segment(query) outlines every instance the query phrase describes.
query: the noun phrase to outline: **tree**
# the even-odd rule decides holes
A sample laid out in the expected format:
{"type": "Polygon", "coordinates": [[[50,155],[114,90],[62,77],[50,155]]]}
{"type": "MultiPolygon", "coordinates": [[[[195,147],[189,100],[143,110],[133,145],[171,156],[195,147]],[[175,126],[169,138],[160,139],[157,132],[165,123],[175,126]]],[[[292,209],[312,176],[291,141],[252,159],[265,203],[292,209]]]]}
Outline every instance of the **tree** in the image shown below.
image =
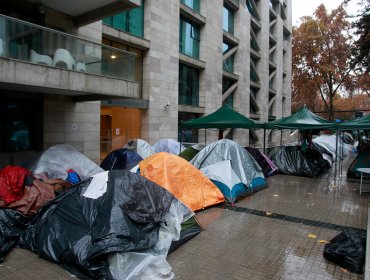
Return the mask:
{"type": "MultiPolygon", "coordinates": [[[[362,0],[358,2],[362,7],[355,16],[351,16],[356,19],[352,25],[354,29],[354,33],[357,39],[354,42],[352,50],[353,52],[353,58],[352,63],[355,70],[357,74],[357,79],[356,81],[359,89],[370,97],[370,32],[370,9],[369,0],[362,0]]],[[[351,3],[351,0],[346,0],[345,4],[351,3]]]]}
{"type": "Polygon", "coordinates": [[[293,28],[292,49],[293,47],[292,59],[293,65],[292,69],[293,105],[295,100],[311,100],[318,104],[317,99],[321,99],[324,106],[324,110],[329,112],[329,119],[333,119],[334,103],[334,96],[340,92],[346,92],[350,96],[356,87],[351,59],[351,36],[349,35],[350,25],[346,18],[346,12],[341,5],[328,14],[323,3],[316,10],[313,17],[303,17],[300,26],[293,28]]]}
{"type": "MultiPolygon", "coordinates": [[[[354,49],[353,47],[354,55],[353,63],[362,67],[368,71],[366,72],[370,72],[370,9],[369,0],[362,0],[358,2],[362,7],[355,16],[351,16],[357,18],[353,24],[354,32],[357,37],[354,43],[354,49]]],[[[346,5],[352,2],[352,0],[345,0],[344,3],[346,5]]]]}

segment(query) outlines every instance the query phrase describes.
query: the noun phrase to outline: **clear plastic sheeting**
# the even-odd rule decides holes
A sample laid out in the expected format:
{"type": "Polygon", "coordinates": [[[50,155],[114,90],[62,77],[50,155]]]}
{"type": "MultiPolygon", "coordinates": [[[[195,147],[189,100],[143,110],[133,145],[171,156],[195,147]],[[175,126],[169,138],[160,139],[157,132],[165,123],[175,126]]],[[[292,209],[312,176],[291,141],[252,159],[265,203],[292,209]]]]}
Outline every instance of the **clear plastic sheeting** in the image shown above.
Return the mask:
{"type": "Polygon", "coordinates": [[[104,171],[102,168],[71,146],[62,144],[53,146],[39,153],[21,165],[31,171],[36,178],[44,180],[57,178],[66,179],[69,169],[73,169],[79,176],[83,180],[88,178],[96,174],[104,171]]]}
{"type": "Polygon", "coordinates": [[[322,135],[318,137],[313,139],[313,142],[323,147],[331,153],[334,161],[336,161],[336,154],[339,158],[343,158],[341,157],[349,155],[349,151],[351,147],[351,145],[344,143],[340,137],[338,137],[338,144],[336,143],[337,141],[336,135],[322,135]]]}
{"type": "Polygon", "coordinates": [[[169,280],[174,278],[174,274],[169,264],[166,259],[172,241],[176,241],[180,239],[181,223],[193,216],[183,204],[176,200],[172,204],[169,211],[165,216],[165,221],[160,224],[158,240],[154,247],[143,251],[144,252],[128,252],[111,254],[108,258],[110,272],[115,279],[136,280],[141,280],[164,279],[169,280]]]}
{"type": "Polygon", "coordinates": [[[173,154],[178,155],[183,151],[186,149],[182,144],[175,140],[171,139],[162,139],[153,145],[154,149],[156,153],[163,152],[167,152],[173,154]]]}
{"type": "Polygon", "coordinates": [[[144,159],[156,153],[154,149],[149,143],[144,140],[140,139],[136,139],[127,143],[127,144],[123,147],[134,151],[143,159],[144,159]]]}

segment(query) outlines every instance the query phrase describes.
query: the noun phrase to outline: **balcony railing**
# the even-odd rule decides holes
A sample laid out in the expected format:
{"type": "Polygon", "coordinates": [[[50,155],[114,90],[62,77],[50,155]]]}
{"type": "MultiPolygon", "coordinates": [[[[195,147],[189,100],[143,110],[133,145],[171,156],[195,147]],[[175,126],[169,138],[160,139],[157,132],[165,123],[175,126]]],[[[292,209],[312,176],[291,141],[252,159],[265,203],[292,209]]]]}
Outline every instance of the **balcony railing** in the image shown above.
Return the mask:
{"type": "Polygon", "coordinates": [[[51,67],[62,68],[68,70],[75,71],[104,76],[131,81],[135,81],[136,54],[96,43],[71,35],[47,28],[12,18],[0,14],[0,57],[2,57],[24,61],[51,67]]]}

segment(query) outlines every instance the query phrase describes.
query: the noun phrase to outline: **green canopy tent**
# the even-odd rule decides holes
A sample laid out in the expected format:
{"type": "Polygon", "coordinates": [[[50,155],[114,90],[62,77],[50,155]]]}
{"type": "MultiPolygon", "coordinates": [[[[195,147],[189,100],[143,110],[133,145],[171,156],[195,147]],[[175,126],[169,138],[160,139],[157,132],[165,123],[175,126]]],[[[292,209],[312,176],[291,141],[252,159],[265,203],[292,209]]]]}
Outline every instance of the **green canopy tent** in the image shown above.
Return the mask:
{"type": "Polygon", "coordinates": [[[229,105],[225,104],[214,112],[208,115],[195,119],[183,122],[181,125],[182,128],[215,128],[219,129],[240,128],[262,128],[262,124],[256,122],[248,118],[232,109],[229,105]]]}
{"type": "MultiPolygon", "coordinates": [[[[299,110],[295,113],[287,117],[274,121],[264,124],[264,129],[288,129],[311,130],[315,130],[319,129],[320,130],[324,129],[335,130],[338,132],[338,124],[334,122],[329,121],[313,113],[305,106],[299,110]]],[[[336,150],[336,155],[338,148],[338,135],[337,137],[336,150]]],[[[336,176],[337,164],[335,164],[335,171],[334,176],[336,176]]]]}
{"type": "Polygon", "coordinates": [[[295,113],[289,116],[270,122],[264,124],[264,128],[269,129],[297,129],[301,130],[320,129],[329,129],[333,130],[336,129],[336,123],[327,120],[313,113],[305,106],[299,110],[295,113]]]}
{"type": "Polygon", "coordinates": [[[211,128],[215,128],[220,130],[220,132],[225,129],[243,128],[247,129],[256,128],[262,128],[263,125],[252,120],[239,113],[233,110],[229,105],[225,104],[214,112],[208,115],[181,123],[181,128],[193,128],[198,129],[205,128],[203,129],[211,128]]]}
{"type": "Polygon", "coordinates": [[[341,123],[338,125],[338,129],[341,130],[370,130],[370,114],[365,116],[364,117],[349,121],[341,123]]]}

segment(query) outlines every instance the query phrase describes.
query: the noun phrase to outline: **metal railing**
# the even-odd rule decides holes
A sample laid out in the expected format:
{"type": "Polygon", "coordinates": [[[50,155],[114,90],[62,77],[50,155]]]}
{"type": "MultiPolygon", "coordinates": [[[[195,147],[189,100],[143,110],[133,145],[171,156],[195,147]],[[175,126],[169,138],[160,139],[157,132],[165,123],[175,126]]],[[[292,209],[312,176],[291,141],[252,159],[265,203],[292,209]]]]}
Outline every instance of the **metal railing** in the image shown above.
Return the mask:
{"type": "Polygon", "coordinates": [[[47,66],[54,67],[63,68],[67,70],[76,71],[131,81],[135,81],[136,54],[100,44],[81,38],[55,30],[16,19],[4,15],[0,15],[0,56],[47,66]]]}

